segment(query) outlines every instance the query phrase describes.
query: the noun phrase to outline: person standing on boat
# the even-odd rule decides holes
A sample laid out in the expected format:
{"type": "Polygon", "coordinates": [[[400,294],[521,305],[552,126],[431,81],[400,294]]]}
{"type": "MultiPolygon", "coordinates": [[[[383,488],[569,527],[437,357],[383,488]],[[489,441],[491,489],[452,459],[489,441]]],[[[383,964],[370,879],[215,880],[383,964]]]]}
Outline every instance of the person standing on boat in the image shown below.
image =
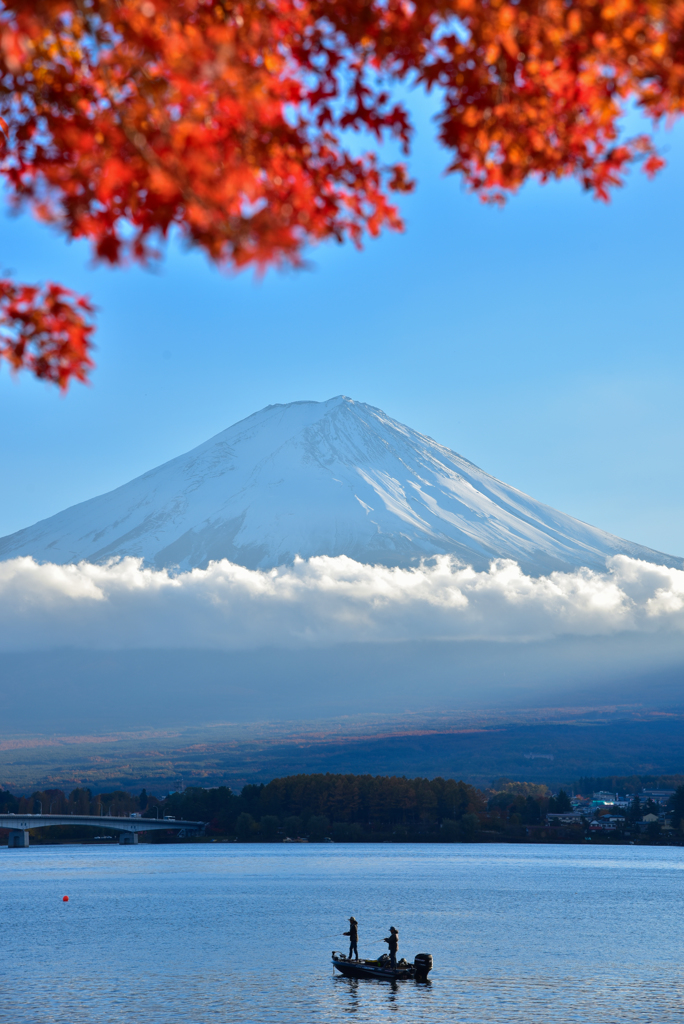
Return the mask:
{"type": "Polygon", "coordinates": [[[350,926],[350,930],[343,933],[345,936],[349,936],[350,942],[349,956],[348,959],[352,960],[352,952],[354,952],[355,958],[358,962],[358,951],[357,947],[358,937],[358,923],[353,916],[349,918],[350,926]]]}
{"type": "Polygon", "coordinates": [[[396,928],[392,926],[390,929],[390,936],[383,940],[388,944],[389,948],[390,960],[392,969],[396,969],[396,955],[398,946],[399,934],[396,928]]]}

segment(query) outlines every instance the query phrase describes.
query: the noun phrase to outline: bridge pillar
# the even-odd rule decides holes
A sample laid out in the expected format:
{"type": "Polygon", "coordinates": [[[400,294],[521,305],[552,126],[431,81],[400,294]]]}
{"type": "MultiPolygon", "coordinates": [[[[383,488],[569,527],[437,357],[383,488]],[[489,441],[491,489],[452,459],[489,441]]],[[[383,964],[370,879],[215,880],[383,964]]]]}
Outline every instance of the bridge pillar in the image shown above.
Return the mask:
{"type": "Polygon", "coordinates": [[[120,845],[129,845],[138,844],[138,833],[129,833],[121,832],[119,835],[119,839],[118,841],[120,845]]]}
{"type": "Polygon", "coordinates": [[[9,831],[8,842],[8,848],[25,848],[29,847],[29,834],[28,830],[12,829],[9,831]]]}

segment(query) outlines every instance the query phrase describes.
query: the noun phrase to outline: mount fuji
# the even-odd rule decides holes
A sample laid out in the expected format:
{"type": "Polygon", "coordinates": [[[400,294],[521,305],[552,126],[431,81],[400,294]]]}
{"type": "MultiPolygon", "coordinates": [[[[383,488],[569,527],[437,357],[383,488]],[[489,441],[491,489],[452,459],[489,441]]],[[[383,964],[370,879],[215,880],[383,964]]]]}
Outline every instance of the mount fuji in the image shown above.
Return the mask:
{"type": "Polygon", "coordinates": [[[629,542],[567,516],[494,478],[458,454],[393,419],[377,408],[340,396],[324,402],[305,401],[266,407],[188,452],[103,495],[84,502],[0,540],[0,560],[24,555],[55,563],[100,562],[126,555],[142,557],[147,565],[188,570],[224,558],[249,568],[269,568],[318,555],[345,555],[362,562],[405,567],[437,554],[449,554],[481,571],[495,558],[511,558],[533,575],[585,566],[604,570],[607,557],[620,553],[671,567],[684,568],[684,561],[629,542]]]}

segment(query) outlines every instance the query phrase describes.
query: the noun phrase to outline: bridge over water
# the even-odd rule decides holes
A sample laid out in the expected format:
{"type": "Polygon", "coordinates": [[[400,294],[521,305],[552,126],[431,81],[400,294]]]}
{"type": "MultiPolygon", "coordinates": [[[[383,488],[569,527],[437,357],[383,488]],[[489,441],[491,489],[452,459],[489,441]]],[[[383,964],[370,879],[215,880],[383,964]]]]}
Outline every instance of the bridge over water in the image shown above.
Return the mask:
{"type": "Polygon", "coordinates": [[[204,830],[206,822],[186,821],[168,817],[162,819],[135,817],[120,817],[87,815],[19,814],[0,814],[0,828],[9,829],[8,848],[24,848],[29,846],[29,829],[42,828],[47,826],[70,825],[88,825],[119,832],[119,844],[138,844],[138,836],[140,832],[157,831],[180,830],[187,834],[198,834],[204,830]]]}

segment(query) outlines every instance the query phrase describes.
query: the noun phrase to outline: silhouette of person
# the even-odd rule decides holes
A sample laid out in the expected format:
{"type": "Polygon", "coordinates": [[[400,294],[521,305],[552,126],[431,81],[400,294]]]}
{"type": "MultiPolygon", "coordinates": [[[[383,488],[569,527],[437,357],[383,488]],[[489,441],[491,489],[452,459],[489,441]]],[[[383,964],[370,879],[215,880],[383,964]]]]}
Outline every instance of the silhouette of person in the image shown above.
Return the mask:
{"type": "Polygon", "coordinates": [[[357,947],[358,935],[358,923],[353,916],[349,918],[350,926],[350,930],[343,933],[345,936],[349,936],[350,941],[349,958],[351,960],[353,951],[355,955],[355,959],[359,960],[357,947]]]}
{"type": "Polygon", "coordinates": [[[388,944],[389,948],[390,960],[392,969],[396,969],[396,955],[398,946],[399,934],[396,928],[392,926],[390,929],[390,936],[383,940],[388,944]]]}

